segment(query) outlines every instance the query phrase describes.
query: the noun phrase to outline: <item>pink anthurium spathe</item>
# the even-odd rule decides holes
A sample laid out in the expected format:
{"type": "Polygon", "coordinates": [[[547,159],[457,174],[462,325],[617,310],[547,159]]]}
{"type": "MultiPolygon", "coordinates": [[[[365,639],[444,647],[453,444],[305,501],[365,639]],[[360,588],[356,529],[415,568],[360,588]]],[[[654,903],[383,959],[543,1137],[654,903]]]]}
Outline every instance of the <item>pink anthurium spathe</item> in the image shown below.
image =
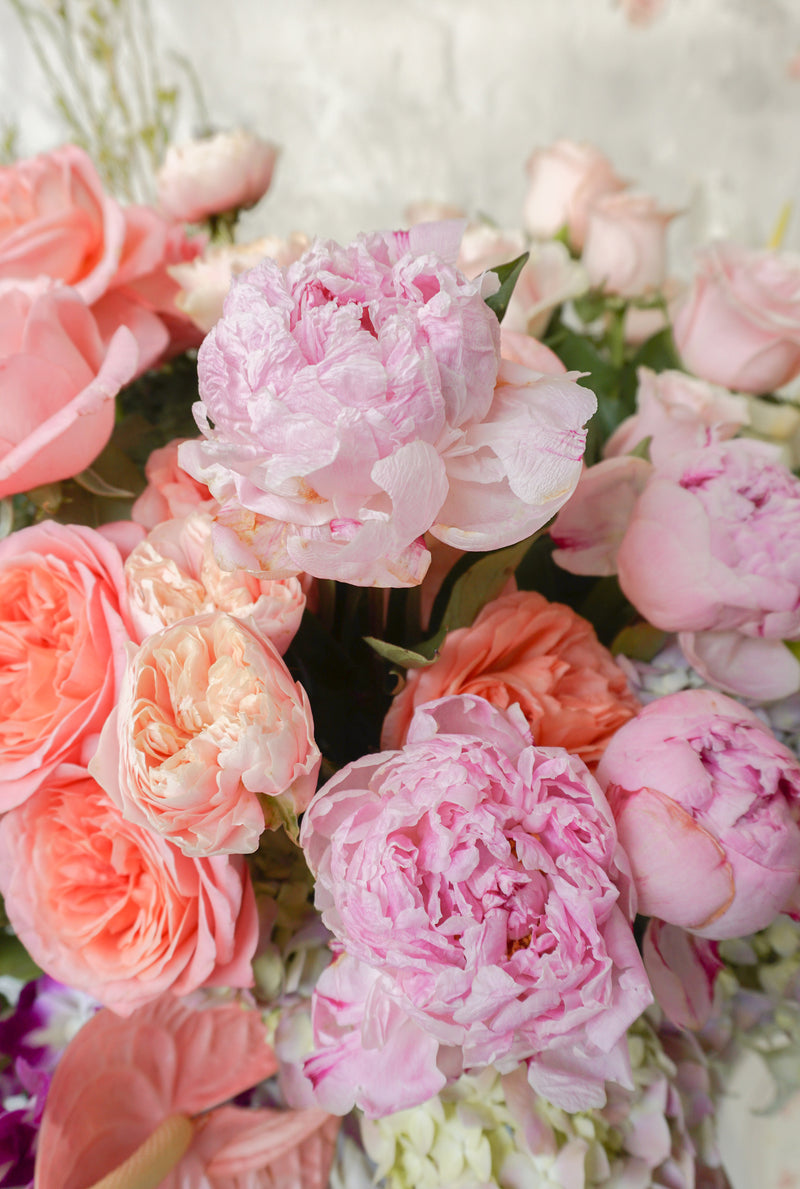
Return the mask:
{"type": "Polygon", "coordinates": [[[205,1189],[271,1189],[322,1189],[327,1182],[339,1121],[320,1110],[288,1111],[220,1105],[273,1074],[278,1067],[259,1013],[237,1002],[192,1005],[168,995],[123,1018],[103,1009],[79,1032],[64,1054],[51,1084],[39,1137],[34,1189],[205,1189]]]}

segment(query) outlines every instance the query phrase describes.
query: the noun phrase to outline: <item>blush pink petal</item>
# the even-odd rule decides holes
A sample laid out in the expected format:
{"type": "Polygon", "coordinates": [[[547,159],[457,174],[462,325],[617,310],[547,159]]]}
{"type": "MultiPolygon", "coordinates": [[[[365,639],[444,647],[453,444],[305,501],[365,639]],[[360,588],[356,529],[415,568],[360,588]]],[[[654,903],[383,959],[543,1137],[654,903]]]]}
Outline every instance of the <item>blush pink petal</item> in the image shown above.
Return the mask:
{"type": "Polygon", "coordinates": [[[566,374],[567,369],[558,356],[541,342],[527,334],[507,329],[503,324],[501,328],[501,358],[523,365],[532,371],[552,375],[566,374]]]}
{"type": "Polygon", "coordinates": [[[800,661],[783,641],[746,636],[736,631],[679,632],[679,644],[687,660],[705,680],[726,692],[761,702],[768,702],[788,697],[800,690],[800,661]]]}
{"type": "Polygon", "coordinates": [[[708,1020],[712,1012],[716,977],[723,965],[713,944],[697,937],[676,926],[653,918],[648,924],[643,941],[643,959],[657,1002],[672,1023],[681,1028],[700,1030],[708,1020]]]}
{"type": "Polygon", "coordinates": [[[559,513],[550,531],[556,547],[553,558],[560,567],[574,574],[608,576],[617,573],[619,547],[625,538],[638,499],[646,484],[652,469],[651,464],[641,458],[626,456],[606,460],[583,470],[575,491],[566,505],[559,513]]]}

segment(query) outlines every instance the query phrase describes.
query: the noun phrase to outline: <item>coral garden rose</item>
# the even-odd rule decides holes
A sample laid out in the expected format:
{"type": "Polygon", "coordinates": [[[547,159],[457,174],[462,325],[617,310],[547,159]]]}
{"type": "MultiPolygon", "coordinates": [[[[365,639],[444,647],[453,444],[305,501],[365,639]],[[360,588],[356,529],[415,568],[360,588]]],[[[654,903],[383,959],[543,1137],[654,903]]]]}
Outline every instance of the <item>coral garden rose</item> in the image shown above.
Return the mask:
{"type": "Polygon", "coordinates": [[[669,223],[677,213],[660,208],[655,199],[647,195],[624,191],[619,193],[605,194],[593,202],[588,212],[582,262],[591,284],[612,293],[631,298],[645,295],[660,287],[666,276],[666,235],[669,223]]]}
{"type": "Polygon", "coordinates": [[[249,987],[252,983],[251,961],[259,937],[255,900],[244,859],[236,855],[191,860],[154,832],[127,822],[84,768],[68,763],[57,768],[38,792],[0,819],[0,886],[11,925],[31,956],[47,973],[70,986],[89,993],[122,1015],[168,991],[181,996],[202,986],[249,987]]]}
{"type": "Polygon", "coordinates": [[[136,374],[138,355],[137,346],[128,330],[120,327],[107,345],[102,341],[95,318],[76,292],[43,279],[20,288],[0,282],[0,498],[73,476],[88,467],[107,444],[113,430],[116,393],[136,374]]]}
{"type": "Polygon", "coordinates": [[[698,255],[697,269],[691,288],[675,314],[673,333],[685,367],[704,379],[734,389],[756,394],[768,393],[784,385],[800,372],[800,258],[774,251],[753,251],[727,241],[709,245],[698,255]]]}
{"type": "Polygon", "coordinates": [[[170,145],[156,179],[158,199],[162,210],[172,218],[183,222],[197,223],[211,216],[252,206],[265,194],[270,185],[278,151],[275,146],[242,129],[194,140],[182,146],[170,145]]]}
{"type": "Polygon", "coordinates": [[[739,937],[766,927],[789,901],[800,879],[800,765],[795,757],[751,711],[721,693],[695,688],[655,700],[620,730],[609,745],[596,773],[616,817],[620,840],[631,862],[641,912],[713,939],[739,937]]]}
{"type": "Polygon", "coordinates": [[[526,1061],[532,1087],[569,1111],[603,1103],[605,1079],[628,1081],[626,1029],[652,999],[629,922],[629,905],[617,887],[622,856],[608,803],[582,761],[559,748],[535,748],[518,706],[504,712],[480,698],[464,695],[419,707],[403,750],[368,755],[344,767],[317,795],[304,817],[300,840],[316,880],[316,903],[343,952],[319,979],[312,1008],[316,1050],[304,1065],[322,1105],[343,1114],[356,1102],[372,1117],[421,1103],[462,1072],[493,1064],[503,1073],[526,1061]]]}
{"type": "Polygon", "coordinates": [[[283,268],[297,260],[310,246],[309,238],[299,233],[292,233],[286,240],[271,235],[248,243],[215,244],[206,249],[202,256],[187,264],[178,264],[170,269],[170,275],[181,285],[181,291],[176,300],[178,306],[204,334],[208,333],[222,315],[224,300],[230,289],[233,278],[248,270],[267,257],[275,260],[283,268]]]}
{"type": "Polygon", "coordinates": [[[597,639],[593,627],[566,605],[550,603],[537,592],[519,591],[487,603],[471,627],[449,632],[432,666],[409,671],[404,689],[396,696],[383,724],[382,747],[399,748],[405,739],[415,708],[422,703],[454,694],[475,694],[504,709],[516,702],[525,715],[537,746],[565,748],[591,766],[596,764],[613,733],[635,714],[639,706],[628,690],[626,676],[597,639]]]}
{"type": "Polygon", "coordinates": [[[212,518],[205,513],[196,510],[184,518],[166,521],[157,526],[127,557],[125,567],[131,617],[141,638],[188,617],[218,610],[246,620],[283,655],[298,630],[306,603],[306,596],[298,578],[274,580],[261,579],[243,570],[222,570],[215,559],[212,546],[212,518]]]}
{"type": "Polygon", "coordinates": [[[240,620],[221,612],[187,618],[148,637],[136,652],[132,648],[118,703],[105,724],[91,771],[127,819],[152,830],[191,856],[255,852],[262,830],[284,824],[296,830],[296,815],[304,810],[314,792],[321,757],[314,741],[310,706],[304,690],[294,682],[275,647],[240,620]]]}
{"type": "Polygon", "coordinates": [[[593,202],[603,195],[623,190],[625,184],[616,174],[609,160],[593,146],[563,139],[546,148],[535,150],[527,164],[528,185],[524,205],[524,219],[527,230],[536,238],[549,239],[566,227],[573,247],[578,251],[583,247],[589,211],[593,202]]]}
{"type": "Polygon", "coordinates": [[[244,532],[274,578],[302,571],[359,585],[416,585],[430,561],[420,535],[427,531],[458,548],[479,549],[512,543],[532,533],[567,499],[578,478],[585,439],[584,424],[596,407],[593,395],[567,377],[543,377],[518,365],[499,364],[499,324],[483,300],[481,286],[497,281],[469,282],[453,268],[461,227],[434,223],[403,233],[362,236],[347,248],[321,241],[285,271],[267,259],[233,284],[223,316],[203,343],[199,358],[201,400],[194,411],[204,439],[182,445],[179,462],[223,504],[230,502],[233,531],[244,532]]]}
{"type": "Polygon", "coordinates": [[[153,451],[145,464],[146,487],[134,503],[131,514],[133,520],[150,531],[165,520],[182,518],[196,509],[213,507],[214,502],[206,486],[191,478],[178,462],[178,449],[185,439],[174,439],[164,446],[153,451]]]}
{"type": "Polygon", "coordinates": [[[736,439],[680,454],[652,471],[635,505],[617,554],[619,581],[625,595],[651,624],[664,630],[690,634],[699,653],[709,644],[706,633],[747,638],[748,654],[725,664],[718,654],[713,679],[738,692],[771,700],[795,691],[800,675],[795,657],[781,642],[800,638],[800,481],[779,461],[774,447],[750,440],[736,439]]]}
{"type": "Polygon", "coordinates": [[[87,762],[99,733],[116,701],[125,663],[125,646],[133,631],[128,615],[123,566],[119,551],[100,534],[87,527],[45,522],[19,531],[0,541],[0,620],[3,644],[0,659],[0,811],[4,812],[27,798],[62,761],[87,762]]]}
{"type": "Polygon", "coordinates": [[[650,459],[657,464],[667,461],[680,451],[731,438],[750,421],[747,399],[678,371],[668,370],[658,373],[641,366],[637,371],[636,413],[622,421],[605,445],[603,455],[607,458],[629,453],[644,441],[650,438],[648,450],[650,459]]]}
{"type": "Polygon", "coordinates": [[[123,210],[104,190],[96,170],[88,155],[77,146],[67,145],[54,151],[16,162],[0,170],[0,280],[28,281],[47,276],[73,286],[89,305],[104,293],[117,269],[125,233],[123,210]]]}

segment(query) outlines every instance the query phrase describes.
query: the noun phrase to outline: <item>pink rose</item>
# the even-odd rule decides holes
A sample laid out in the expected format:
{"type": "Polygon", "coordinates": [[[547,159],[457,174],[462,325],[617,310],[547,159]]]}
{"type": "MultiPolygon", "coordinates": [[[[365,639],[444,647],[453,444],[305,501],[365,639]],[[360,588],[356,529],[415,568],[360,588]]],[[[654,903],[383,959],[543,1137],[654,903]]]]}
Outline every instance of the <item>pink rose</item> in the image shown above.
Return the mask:
{"type": "Polygon", "coordinates": [[[86,764],[98,735],[114,705],[125,665],[125,644],[132,636],[121,557],[117,549],[91,528],[45,522],[19,531],[0,541],[0,618],[4,643],[0,682],[2,701],[0,705],[0,812],[8,810],[32,794],[62,761],[86,764]]]}
{"type": "Polygon", "coordinates": [[[215,503],[206,486],[193,479],[178,463],[178,449],[185,439],[174,439],[165,446],[152,452],[145,465],[145,475],[148,481],[146,488],[133,505],[131,516],[134,521],[149,530],[166,520],[182,518],[196,509],[209,508],[215,503]]]}
{"type": "Polygon", "coordinates": [[[102,183],[88,155],[75,145],[65,145],[57,150],[17,162],[0,170],[0,280],[30,281],[40,276],[47,276],[73,286],[89,305],[105,292],[118,265],[125,233],[124,216],[118,204],[103,191],[102,183]]]}
{"type": "Polygon", "coordinates": [[[88,467],[107,444],[113,430],[116,394],[136,373],[138,352],[129,330],[120,328],[106,346],[102,341],[95,318],[75,291],[43,279],[20,288],[0,283],[0,498],[73,476],[88,467]]]}
{"type": "Polygon", "coordinates": [[[230,289],[233,278],[248,270],[267,257],[275,260],[283,268],[297,260],[310,246],[309,238],[299,233],[293,233],[287,240],[274,236],[267,236],[245,244],[215,244],[206,249],[203,255],[188,263],[175,265],[168,271],[182,288],[175,302],[180,308],[204,334],[208,333],[222,315],[224,300],[230,289]]]}
{"type": "Polygon", "coordinates": [[[531,1086],[570,1112],[604,1102],[603,1079],[629,1081],[625,1032],[652,998],[618,888],[620,854],[611,812],[584,763],[559,748],[535,748],[519,708],[501,711],[478,697],[460,696],[419,707],[403,750],[369,755],[346,766],[317,794],[304,819],[300,839],[316,881],[316,904],[345,952],[319,979],[312,1006],[316,1050],[304,1067],[322,1104],[341,1114],[356,1102],[372,1116],[420,1103],[462,1072],[493,1064],[503,1073],[526,1061],[531,1086]]]}
{"type": "Polygon", "coordinates": [[[254,852],[264,829],[284,824],[296,831],[296,815],[304,810],[313,795],[320,762],[307,695],[294,681],[273,645],[239,620],[223,613],[211,613],[183,620],[148,637],[130,657],[117,705],[106,722],[90,769],[126,819],[158,834],[191,856],[254,852]]]}
{"type": "Polygon", "coordinates": [[[168,221],[151,207],[131,205],[124,209],[125,236],[117,268],[106,290],[92,306],[103,336],[108,339],[120,325],[128,326],[136,338],[140,354],[138,374],[154,366],[164,358],[198,346],[203,335],[176,303],[181,286],[170,274],[171,267],[193,260],[203,249],[203,237],[188,238],[183,227],[168,221]]]}
{"type": "Polygon", "coordinates": [[[202,986],[246,987],[252,984],[251,960],[258,940],[256,903],[242,856],[190,859],[155,833],[125,821],[114,805],[84,769],[67,763],[56,770],[38,792],[0,819],[0,888],[13,929],[37,963],[60,982],[88,992],[123,1016],[167,991],[182,996],[202,986]]]}
{"type": "Polygon", "coordinates": [[[221,570],[214,556],[212,546],[213,520],[205,513],[196,510],[183,519],[169,520],[157,526],[127,557],[125,567],[131,617],[141,638],[188,617],[217,610],[245,619],[283,655],[299,628],[307,598],[297,577],[278,580],[261,579],[243,570],[221,570]]]}
{"type": "MultiPolygon", "coordinates": [[[[800,638],[800,481],[777,460],[775,449],[762,443],[739,438],[682,453],[652,471],[636,503],[617,555],[619,581],[624,593],[645,618],[661,630],[689,633],[736,633],[754,645],[749,661],[758,668],[757,656],[766,644],[773,666],[775,648],[785,654],[787,665],[772,672],[779,688],[762,696],[776,698],[794,691],[782,688],[785,679],[796,680],[797,663],[780,641],[800,638]]],[[[729,688],[739,689],[735,672],[730,672],[729,688]]]]}
{"type": "Polygon", "coordinates": [[[637,297],[656,291],[666,279],[666,230],[676,212],[663,210],[651,196],[625,191],[601,195],[593,202],[588,210],[582,260],[592,286],[626,297],[637,297]]]}
{"type": "Polygon", "coordinates": [[[578,477],[585,438],[584,423],[596,407],[593,395],[566,377],[541,377],[517,365],[504,364],[498,380],[499,325],[483,299],[480,284],[468,282],[446,261],[455,255],[459,227],[445,224],[420,226],[407,233],[363,236],[347,248],[321,242],[285,271],[268,259],[237,281],[225,303],[225,313],[204,342],[199,355],[201,400],[194,410],[205,439],[182,446],[180,463],[230,509],[222,519],[244,543],[238,561],[235,541],[224,548],[236,566],[253,554],[274,578],[302,571],[359,585],[417,585],[430,560],[420,536],[429,529],[444,542],[466,549],[496,548],[531,535],[566,500],[578,477]]]}
{"type": "Polygon", "coordinates": [[[800,260],[775,251],[752,251],[731,243],[723,242],[711,245],[698,255],[698,267],[692,287],[676,313],[673,328],[676,344],[686,367],[704,379],[735,389],[756,394],[768,393],[786,384],[800,372],[800,260]]]}
{"type": "Polygon", "coordinates": [[[524,220],[526,228],[533,237],[547,239],[553,237],[563,228],[567,228],[572,246],[579,251],[583,246],[589,208],[598,197],[624,189],[625,184],[616,174],[609,160],[593,146],[562,139],[547,148],[535,150],[527,163],[528,185],[524,206],[524,220]]]}
{"type": "Polygon", "coordinates": [[[170,146],[156,178],[158,198],[162,209],[170,218],[189,223],[198,223],[210,216],[253,206],[265,194],[270,185],[278,151],[275,146],[242,129],[217,134],[192,141],[182,146],[170,146]]]}
{"type": "Polygon", "coordinates": [[[603,454],[607,458],[629,453],[649,437],[649,457],[656,464],[667,463],[673,455],[688,449],[731,438],[750,420],[746,398],[688,376],[684,372],[668,370],[658,373],[641,366],[637,371],[636,413],[622,422],[606,443],[603,454]]]}
{"type": "Polygon", "coordinates": [[[639,498],[653,470],[652,464],[641,457],[622,455],[601,462],[584,470],[573,496],[556,518],[549,531],[556,547],[552,559],[562,568],[573,574],[605,576],[616,574],[618,565],[618,551],[624,539],[639,498]]]}
{"type": "Polygon", "coordinates": [[[713,939],[743,936],[768,926],[794,893],[800,873],[800,764],[752,712],[723,694],[696,688],[653,701],[612,739],[597,769],[597,779],[605,789],[616,819],[622,844],[630,860],[641,912],[713,939]]]}

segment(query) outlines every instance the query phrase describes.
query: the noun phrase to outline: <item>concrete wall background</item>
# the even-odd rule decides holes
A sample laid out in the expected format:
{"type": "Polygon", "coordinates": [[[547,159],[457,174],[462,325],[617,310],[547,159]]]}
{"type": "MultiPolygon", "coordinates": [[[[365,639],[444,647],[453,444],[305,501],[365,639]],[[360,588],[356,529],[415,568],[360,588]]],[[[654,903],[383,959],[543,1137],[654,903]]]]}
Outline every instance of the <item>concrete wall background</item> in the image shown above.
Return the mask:
{"type": "MultiPolygon", "coordinates": [[[[621,173],[668,204],[690,212],[671,233],[679,255],[692,242],[723,231],[754,244],[766,241],[784,202],[800,196],[800,82],[791,77],[787,66],[800,48],[800,0],[668,0],[665,13],[647,29],[633,28],[611,0],[227,0],[152,0],[163,46],[186,52],[201,74],[213,120],[222,127],[243,123],[284,147],[272,191],[246,224],[247,233],[303,231],[346,238],[363,229],[399,224],[406,202],[424,198],[443,200],[489,214],[503,225],[517,225],[524,188],[524,162],[531,149],[561,136],[593,141],[611,157],[621,173]]],[[[0,112],[19,118],[24,152],[50,147],[60,139],[39,74],[7,0],[0,0],[0,112]]],[[[786,240],[800,249],[800,211],[786,240]]]]}

